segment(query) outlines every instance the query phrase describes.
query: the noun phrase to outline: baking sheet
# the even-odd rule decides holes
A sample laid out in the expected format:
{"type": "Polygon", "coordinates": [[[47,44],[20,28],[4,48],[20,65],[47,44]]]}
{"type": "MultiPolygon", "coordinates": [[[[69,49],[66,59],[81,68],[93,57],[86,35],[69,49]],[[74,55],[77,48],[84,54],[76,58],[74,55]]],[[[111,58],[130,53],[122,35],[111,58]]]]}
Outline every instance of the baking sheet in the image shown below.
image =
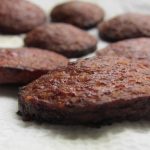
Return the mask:
{"type": "MultiPolygon", "coordinates": [[[[0,86],[0,150],[38,150],[76,150],[132,150],[130,149],[139,150],[150,150],[150,122],[145,122],[143,121],[131,123],[130,122],[126,122],[114,124],[110,126],[105,126],[97,129],[84,127],[60,126],[53,125],[42,123],[44,124],[38,124],[34,122],[23,122],[19,116],[16,113],[18,109],[17,96],[18,88],[11,86],[0,86]]],[[[110,18],[115,15],[130,11],[150,14],[150,0],[91,0],[91,2],[96,3],[102,6],[106,12],[106,19],[110,18]]],[[[0,36],[0,47],[19,47],[23,46],[23,42],[24,34],[19,36],[0,36]]],[[[64,0],[30,0],[39,5],[48,13],[53,6],[58,3],[62,2],[64,0]]],[[[100,40],[99,39],[98,49],[106,46],[106,43],[100,40]]],[[[96,29],[94,29],[88,32],[98,38],[98,34],[96,29]]]]}

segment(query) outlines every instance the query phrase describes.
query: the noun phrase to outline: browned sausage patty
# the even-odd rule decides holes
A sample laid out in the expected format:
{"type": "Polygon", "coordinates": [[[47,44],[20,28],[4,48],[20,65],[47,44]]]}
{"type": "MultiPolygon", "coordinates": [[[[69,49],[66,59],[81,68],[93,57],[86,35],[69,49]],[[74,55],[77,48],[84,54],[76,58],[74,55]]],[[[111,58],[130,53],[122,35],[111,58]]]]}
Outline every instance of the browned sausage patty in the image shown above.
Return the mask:
{"type": "Polygon", "coordinates": [[[88,33],[73,26],[68,24],[58,23],[53,23],[51,24],[47,24],[39,27],[28,33],[26,39],[25,37],[25,42],[26,46],[31,47],[38,47],[40,48],[52,50],[59,53],[64,55],[68,57],[79,57],[87,54],[92,52],[96,50],[96,48],[97,40],[92,36],[88,34],[88,33]]]}
{"type": "Polygon", "coordinates": [[[19,95],[19,110],[22,115],[23,119],[31,119],[36,120],[47,121],[51,123],[66,124],[84,124],[82,125],[92,124],[99,125],[105,123],[117,121],[128,120],[149,119],[150,107],[149,108],[150,100],[150,63],[145,61],[136,60],[136,61],[122,57],[107,57],[109,56],[101,58],[95,58],[83,60],[78,60],[80,61],[74,63],[70,63],[67,68],[61,69],[57,69],[46,75],[45,75],[21,89],[19,95]]]}
{"type": "Polygon", "coordinates": [[[91,3],[78,1],[73,1],[71,2],[67,2],[56,6],[52,11],[50,15],[51,15],[51,17],[52,21],[57,22],[63,22],[75,25],[76,26],[84,29],[88,29],[94,27],[100,22],[102,21],[104,17],[104,13],[103,9],[96,5],[91,3]]]}
{"type": "Polygon", "coordinates": [[[99,32],[102,39],[113,42],[125,39],[141,37],[150,37],[150,15],[139,14],[135,13],[127,13],[113,18],[100,24],[98,28],[99,28],[99,32]]]}
{"type": "Polygon", "coordinates": [[[0,31],[1,33],[10,34],[14,34],[25,33],[42,24],[46,21],[46,17],[42,9],[37,6],[25,0],[0,0],[0,31]]]}
{"type": "Polygon", "coordinates": [[[51,70],[61,66],[66,66],[68,62],[68,60],[64,57],[60,55],[53,52],[45,51],[39,49],[31,48],[22,48],[18,49],[1,49],[0,52],[0,84],[11,84],[9,83],[18,84],[24,84],[30,82],[51,70]]]}
{"type": "Polygon", "coordinates": [[[150,38],[139,38],[135,39],[125,40],[118,42],[114,43],[109,45],[105,48],[101,50],[96,54],[99,56],[104,56],[108,55],[113,56],[124,56],[128,58],[137,59],[149,59],[150,61],[150,38]]]}

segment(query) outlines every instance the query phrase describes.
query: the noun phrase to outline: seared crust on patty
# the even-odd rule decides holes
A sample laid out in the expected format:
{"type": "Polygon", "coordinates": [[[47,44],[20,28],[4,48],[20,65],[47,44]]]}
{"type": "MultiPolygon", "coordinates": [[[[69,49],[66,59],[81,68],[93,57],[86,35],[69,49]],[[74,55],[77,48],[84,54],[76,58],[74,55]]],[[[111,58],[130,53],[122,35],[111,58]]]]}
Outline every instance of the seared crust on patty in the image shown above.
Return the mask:
{"type": "Polygon", "coordinates": [[[6,84],[10,83],[17,84],[24,84],[30,82],[51,70],[55,69],[55,68],[63,66],[67,66],[68,60],[68,59],[60,55],[53,52],[46,51],[41,49],[31,48],[20,48],[18,49],[1,49],[0,52],[0,84],[6,84]]]}
{"type": "Polygon", "coordinates": [[[128,120],[149,119],[150,108],[146,106],[150,105],[150,65],[149,61],[144,61],[136,60],[136,61],[122,57],[112,57],[108,56],[101,58],[95,58],[80,60],[74,63],[70,63],[67,68],[56,69],[33,82],[26,86],[21,89],[19,95],[19,110],[24,120],[25,119],[37,120],[43,121],[47,121],[51,123],[66,124],[74,124],[90,125],[88,124],[100,125],[104,123],[117,121],[128,120]]]}
{"type": "Polygon", "coordinates": [[[109,20],[102,23],[98,26],[99,32],[101,38],[107,41],[113,42],[126,39],[142,37],[150,37],[150,15],[141,14],[135,13],[127,13],[115,17],[109,20]]]}
{"type": "Polygon", "coordinates": [[[30,2],[25,0],[0,0],[0,33],[7,34],[18,34],[25,33],[30,31],[34,28],[46,22],[46,18],[45,14],[41,8],[30,2]]]}
{"type": "Polygon", "coordinates": [[[122,56],[133,59],[146,59],[150,60],[150,38],[135,38],[137,39],[133,39],[125,40],[113,43],[108,45],[106,48],[102,49],[99,51],[97,53],[98,56],[107,56],[105,55],[114,56],[122,56]]]}
{"type": "Polygon", "coordinates": [[[83,56],[96,50],[97,40],[92,36],[86,32],[80,29],[68,24],[60,23],[50,23],[52,24],[47,24],[39,27],[28,33],[26,39],[25,37],[25,42],[26,46],[31,47],[37,47],[54,51],[70,58],[83,56]]]}
{"type": "Polygon", "coordinates": [[[94,4],[86,2],[76,1],[72,1],[70,2],[66,2],[62,4],[58,5],[55,7],[53,9],[50,15],[52,20],[52,21],[57,22],[62,22],[71,24],[83,29],[89,29],[96,26],[97,24],[103,20],[104,16],[104,12],[102,8],[94,4]]]}

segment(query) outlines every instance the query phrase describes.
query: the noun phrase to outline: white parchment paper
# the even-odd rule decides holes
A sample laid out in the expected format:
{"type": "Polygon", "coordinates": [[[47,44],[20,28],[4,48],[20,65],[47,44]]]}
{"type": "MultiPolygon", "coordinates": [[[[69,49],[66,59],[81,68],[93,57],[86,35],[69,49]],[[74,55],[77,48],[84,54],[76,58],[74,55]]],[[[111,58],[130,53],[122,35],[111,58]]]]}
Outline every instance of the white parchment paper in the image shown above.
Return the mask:
{"type": "MultiPolygon", "coordinates": [[[[114,124],[110,126],[105,126],[98,129],[88,128],[86,127],[56,126],[48,124],[38,124],[34,122],[23,122],[19,116],[16,113],[18,109],[17,97],[18,89],[17,87],[9,86],[0,86],[0,150],[150,150],[150,122],[143,122],[143,121],[131,123],[127,122],[114,124]]],[[[150,14],[150,0],[91,0],[91,2],[96,3],[102,6],[106,12],[106,19],[110,18],[118,14],[126,12],[134,12],[145,13],[150,14]]],[[[23,46],[23,36],[0,36],[0,47],[19,47],[23,46]]],[[[64,0],[30,0],[39,5],[44,9],[47,14],[48,14],[52,7],[64,0]]],[[[106,46],[106,43],[100,40],[99,39],[98,49],[106,46]]],[[[98,34],[96,29],[94,29],[88,32],[98,38],[98,34]]]]}

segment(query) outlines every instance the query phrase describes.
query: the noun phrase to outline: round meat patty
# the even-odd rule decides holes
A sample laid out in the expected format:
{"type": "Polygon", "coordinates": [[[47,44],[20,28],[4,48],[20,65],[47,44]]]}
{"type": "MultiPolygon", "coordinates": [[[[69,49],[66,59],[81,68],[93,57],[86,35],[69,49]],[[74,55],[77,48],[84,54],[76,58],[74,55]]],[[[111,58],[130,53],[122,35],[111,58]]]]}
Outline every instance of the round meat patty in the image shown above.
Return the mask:
{"type": "Polygon", "coordinates": [[[19,110],[23,118],[24,119],[28,119],[42,121],[46,121],[51,123],[66,124],[77,124],[88,125],[90,124],[99,125],[107,123],[111,123],[117,121],[129,120],[150,119],[150,109],[149,105],[150,101],[150,65],[149,61],[145,61],[128,59],[124,57],[114,57],[106,56],[108,57],[86,59],[71,63],[66,68],[62,68],[54,70],[48,74],[43,76],[35,81],[24,87],[20,90],[19,97],[19,110]]]}
{"type": "Polygon", "coordinates": [[[1,49],[0,52],[0,84],[25,84],[32,81],[37,78],[51,70],[58,68],[56,67],[67,66],[68,60],[68,59],[60,55],[53,52],[46,51],[40,50],[42,49],[28,48],[22,48],[18,49],[1,49]]]}
{"type": "Polygon", "coordinates": [[[46,17],[43,11],[43,10],[34,4],[31,3],[31,2],[24,0],[0,0],[0,32],[6,34],[16,34],[25,33],[30,31],[34,28],[46,22],[46,17]]]}
{"type": "Polygon", "coordinates": [[[109,45],[105,48],[101,50],[96,54],[99,56],[104,56],[108,55],[113,56],[124,56],[128,58],[137,59],[146,59],[150,60],[150,38],[138,38],[136,39],[132,39],[120,41],[109,45]]]}
{"type": "Polygon", "coordinates": [[[133,13],[127,13],[113,18],[100,24],[98,28],[99,30],[100,37],[105,40],[108,41],[112,42],[121,40],[126,39],[141,37],[150,37],[150,15],[141,14],[133,13]]]}
{"type": "Polygon", "coordinates": [[[62,22],[72,24],[83,29],[88,29],[94,27],[100,22],[103,20],[104,16],[104,12],[102,8],[94,4],[86,2],[76,1],[71,1],[73,2],[68,2],[55,6],[50,15],[52,20],[52,21],[57,22],[62,22]]]}
{"type": "Polygon", "coordinates": [[[73,26],[68,24],[58,23],[51,23],[53,24],[49,24],[43,25],[39,27],[28,33],[26,38],[25,39],[25,45],[29,47],[37,47],[54,51],[70,58],[73,58],[83,56],[87,54],[91,53],[96,50],[97,40],[92,36],[88,34],[88,33],[73,26]]]}

